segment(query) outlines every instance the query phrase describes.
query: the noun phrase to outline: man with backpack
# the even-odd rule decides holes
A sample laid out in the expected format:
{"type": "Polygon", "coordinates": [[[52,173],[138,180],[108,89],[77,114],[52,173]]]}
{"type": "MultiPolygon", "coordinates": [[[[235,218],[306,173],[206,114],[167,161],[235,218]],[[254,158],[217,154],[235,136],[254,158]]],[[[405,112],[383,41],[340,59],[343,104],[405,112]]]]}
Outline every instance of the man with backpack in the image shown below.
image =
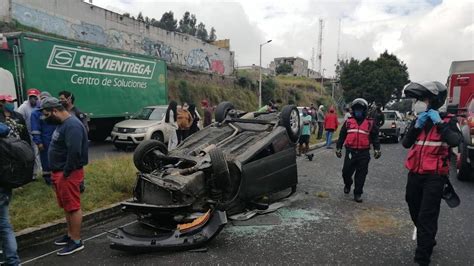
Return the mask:
{"type": "Polygon", "coordinates": [[[12,226],[9,221],[9,205],[12,195],[12,189],[23,185],[31,181],[33,176],[34,154],[30,144],[30,137],[28,133],[25,121],[20,113],[14,112],[14,103],[15,99],[9,95],[0,95],[0,238],[3,244],[3,249],[6,265],[19,265],[20,261],[17,251],[17,244],[12,226]]]}
{"type": "MultiPolygon", "coordinates": [[[[13,229],[9,221],[9,203],[11,199],[12,193],[11,188],[0,186],[0,238],[3,244],[2,246],[5,259],[5,264],[10,265],[19,265],[20,261],[17,251],[17,244],[13,229]]],[[[0,139],[5,138],[10,134],[10,128],[5,124],[0,122],[0,139]]],[[[0,163],[4,163],[3,159],[0,163]]]]}
{"type": "Polygon", "coordinates": [[[81,231],[82,217],[81,202],[80,185],[84,178],[84,171],[83,167],[88,164],[88,141],[86,129],[80,120],[75,116],[68,112],[57,98],[50,97],[43,100],[40,109],[46,123],[57,125],[57,127],[53,134],[48,153],[49,163],[52,173],[51,178],[55,191],[59,207],[64,209],[67,223],[67,234],[55,241],[55,245],[64,246],[62,250],[58,251],[57,255],[63,256],[72,254],[84,248],[81,238],[81,231]]]}

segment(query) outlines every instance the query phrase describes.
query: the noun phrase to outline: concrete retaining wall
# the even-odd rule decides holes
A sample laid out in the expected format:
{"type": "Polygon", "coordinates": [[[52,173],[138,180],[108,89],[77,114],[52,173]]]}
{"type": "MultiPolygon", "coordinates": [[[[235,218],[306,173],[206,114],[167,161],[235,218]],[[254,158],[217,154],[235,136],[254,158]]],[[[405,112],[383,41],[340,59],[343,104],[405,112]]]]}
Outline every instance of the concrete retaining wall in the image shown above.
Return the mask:
{"type": "Polygon", "coordinates": [[[3,6],[11,5],[11,18],[23,25],[68,38],[101,45],[106,47],[159,57],[169,62],[190,68],[227,75],[232,73],[234,69],[234,52],[204,42],[192,36],[174,32],[170,32],[153,26],[148,26],[144,23],[78,0],[0,0],[0,20],[2,20],[3,6]]]}

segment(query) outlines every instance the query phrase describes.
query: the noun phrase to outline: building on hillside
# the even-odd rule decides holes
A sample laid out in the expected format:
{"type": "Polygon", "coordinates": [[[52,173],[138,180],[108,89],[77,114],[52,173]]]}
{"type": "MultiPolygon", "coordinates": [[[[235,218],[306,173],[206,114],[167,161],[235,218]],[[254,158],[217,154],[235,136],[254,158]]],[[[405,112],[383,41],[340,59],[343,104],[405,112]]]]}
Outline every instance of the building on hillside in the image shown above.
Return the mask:
{"type": "Polygon", "coordinates": [[[308,61],[302,58],[298,57],[278,57],[280,58],[276,58],[270,63],[270,67],[276,74],[276,69],[281,65],[286,64],[290,65],[293,69],[291,75],[295,76],[308,77],[308,61]]]}
{"type": "Polygon", "coordinates": [[[307,76],[308,78],[317,79],[321,79],[321,74],[318,72],[312,69],[308,69],[308,72],[307,76]]]}

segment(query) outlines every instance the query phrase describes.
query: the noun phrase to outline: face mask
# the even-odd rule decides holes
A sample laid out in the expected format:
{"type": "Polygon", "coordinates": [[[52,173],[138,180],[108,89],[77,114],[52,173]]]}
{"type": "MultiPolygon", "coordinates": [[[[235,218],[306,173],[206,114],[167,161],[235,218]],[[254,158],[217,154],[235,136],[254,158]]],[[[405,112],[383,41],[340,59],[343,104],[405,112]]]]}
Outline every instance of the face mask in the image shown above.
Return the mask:
{"type": "Polygon", "coordinates": [[[413,107],[413,111],[417,114],[419,114],[423,112],[427,111],[428,107],[428,106],[425,102],[421,101],[417,101],[414,105],[413,107]]]}
{"type": "Polygon", "coordinates": [[[362,119],[364,116],[363,111],[357,110],[355,110],[354,113],[354,117],[357,119],[362,119]]]}
{"type": "Polygon", "coordinates": [[[68,106],[68,104],[66,100],[61,100],[63,101],[59,101],[63,107],[67,108],[68,106]]]}
{"type": "Polygon", "coordinates": [[[4,108],[9,112],[13,112],[14,110],[14,104],[12,103],[5,103],[4,108]]]}
{"type": "Polygon", "coordinates": [[[45,118],[44,117],[44,121],[48,124],[53,125],[57,125],[61,124],[61,120],[53,115],[51,113],[51,115],[45,118]]]}

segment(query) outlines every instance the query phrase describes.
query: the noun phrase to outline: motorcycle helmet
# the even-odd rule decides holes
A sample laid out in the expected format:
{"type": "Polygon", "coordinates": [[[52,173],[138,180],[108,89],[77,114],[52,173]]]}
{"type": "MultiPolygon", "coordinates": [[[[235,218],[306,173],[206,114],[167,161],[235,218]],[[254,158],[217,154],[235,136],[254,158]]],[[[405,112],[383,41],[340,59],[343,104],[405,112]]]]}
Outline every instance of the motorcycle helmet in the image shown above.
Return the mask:
{"type": "Polygon", "coordinates": [[[439,82],[435,81],[431,81],[429,82],[422,82],[418,83],[416,82],[412,82],[406,85],[404,89],[404,93],[407,98],[414,98],[420,100],[429,99],[429,108],[436,110],[440,108],[445,102],[447,97],[447,90],[446,86],[439,82]]]}

